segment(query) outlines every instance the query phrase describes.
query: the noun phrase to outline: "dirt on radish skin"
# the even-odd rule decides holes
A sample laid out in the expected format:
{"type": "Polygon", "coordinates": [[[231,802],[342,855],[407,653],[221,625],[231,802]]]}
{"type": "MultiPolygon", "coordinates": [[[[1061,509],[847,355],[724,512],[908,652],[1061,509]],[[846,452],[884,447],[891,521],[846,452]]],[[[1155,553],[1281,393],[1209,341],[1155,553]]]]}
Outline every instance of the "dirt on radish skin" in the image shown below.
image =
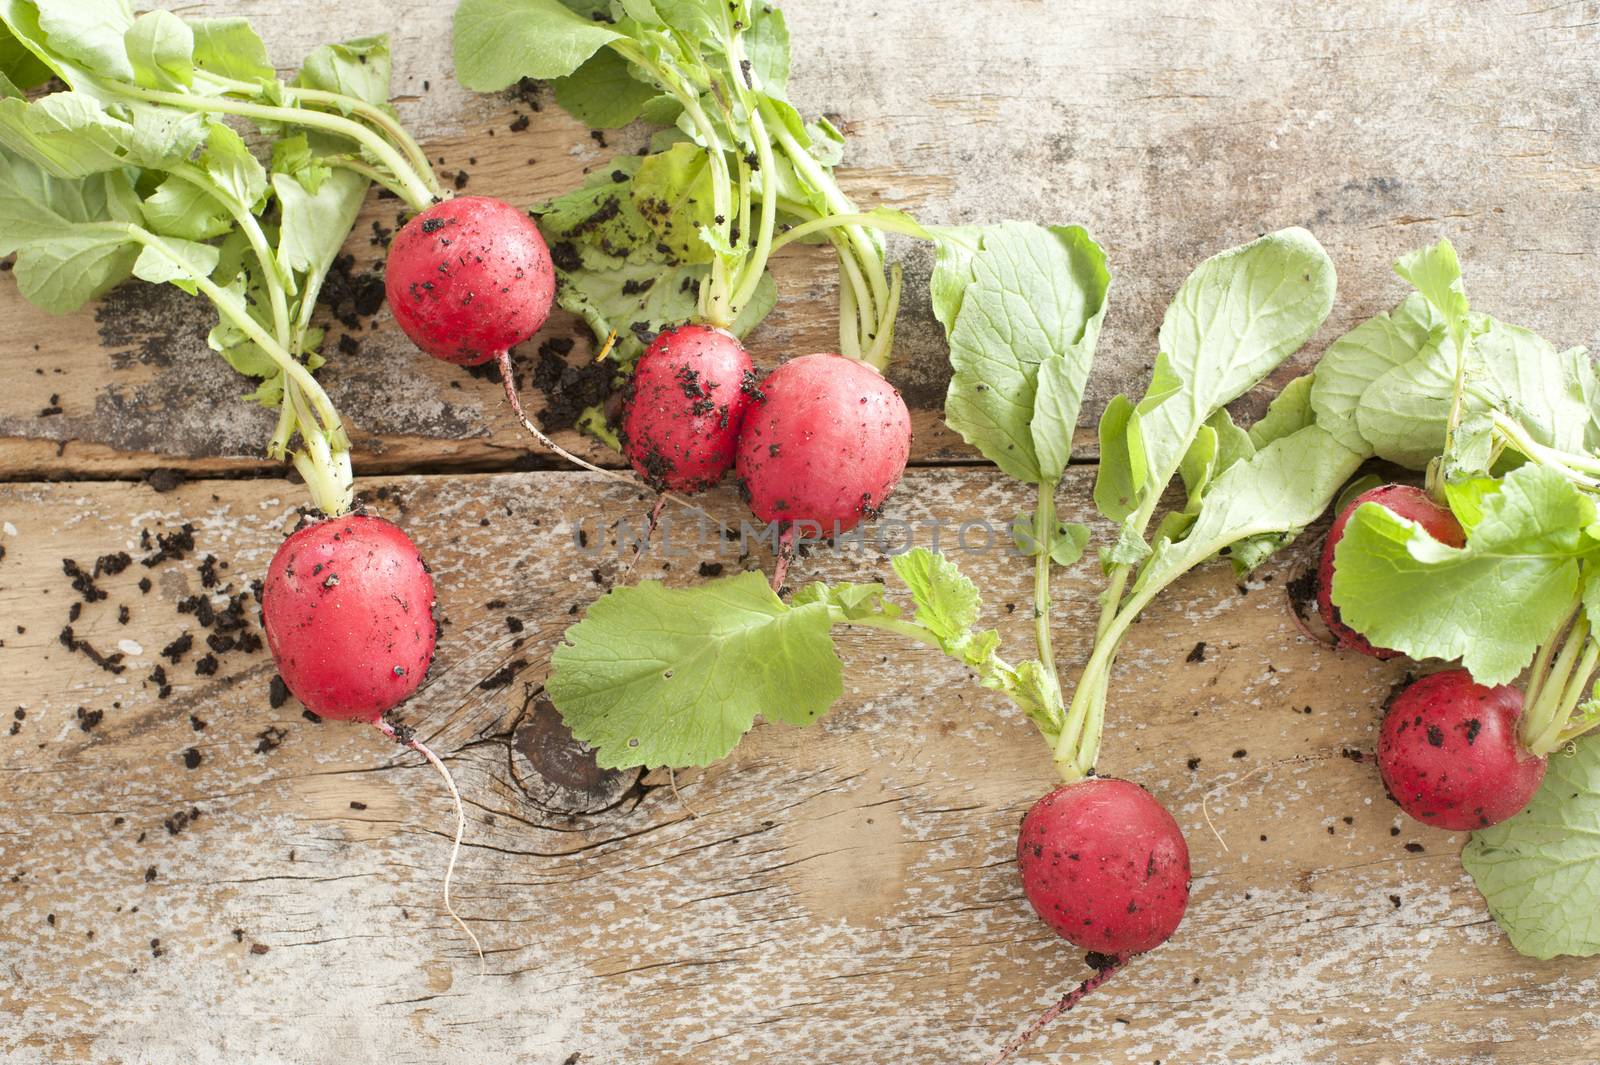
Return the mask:
{"type": "Polygon", "coordinates": [[[699,492],[718,483],[734,462],[736,443],[752,399],[746,384],[755,371],[749,353],[731,333],[709,326],[689,325],[661,332],[638,359],[629,388],[629,400],[622,426],[623,450],[635,470],[657,491],[699,492]]]}
{"type": "Polygon", "coordinates": [[[1059,787],[1037,801],[1024,817],[1018,839],[1018,861],[1025,893],[1041,919],[1066,940],[1087,950],[1122,958],[1152,949],[1174,934],[1186,909],[1190,883],[1189,855],[1183,833],[1169,812],[1143,788],[1125,780],[1098,777],[1059,787]]]}
{"type": "Polygon", "coordinates": [[[1382,722],[1377,758],[1385,786],[1406,813],[1426,825],[1456,831],[1487,827],[1515,815],[1529,803],[1543,780],[1547,762],[1522,748],[1516,731],[1523,707],[1522,692],[1511,686],[1486,687],[1476,684],[1466,670],[1456,669],[1426,676],[1407,687],[1394,702],[1382,722]]]}
{"type": "Polygon", "coordinates": [[[261,597],[265,634],[284,683],[306,708],[329,719],[375,721],[418,689],[432,658],[435,643],[434,584],[415,545],[402,530],[382,518],[349,514],[305,526],[286,539],[272,559],[261,597]]]}
{"type": "Polygon", "coordinates": [[[1332,600],[1335,550],[1351,517],[1357,508],[1369,502],[1383,506],[1399,516],[1416,522],[1435,539],[1452,547],[1463,547],[1465,535],[1454,515],[1431,498],[1423,489],[1408,485],[1390,484],[1369,490],[1356,497],[1335,519],[1327,536],[1319,564],[1317,601],[1320,614],[1335,638],[1337,646],[1381,659],[1399,658],[1400,652],[1385,648],[1374,647],[1366,638],[1343,623],[1337,607],[1332,600]]]}
{"type": "Polygon", "coordinates": [[[905,469],[912,438],[909,414],[901,395],[876,371],[861,361],[834,354],[813,354],[796,358],[780,366],[752,391],[755,405],[747,415],[738,442],[737,473],[753,513],[762,521],[784,523],[815,522],[823,536],[847,530],[879,512],[905,469]]]}
{"type": "Polygon", "coordinates": [[[534,221],[523,212],[497,199],[466,195],[438,203],[410,220],[393,239],[385,271],[386,295],[397,322],[414,344],[432,356],[461,365],[480,365],[533,336],[548,318],[554,295],[554,271],[548,248],[534,221]]]}

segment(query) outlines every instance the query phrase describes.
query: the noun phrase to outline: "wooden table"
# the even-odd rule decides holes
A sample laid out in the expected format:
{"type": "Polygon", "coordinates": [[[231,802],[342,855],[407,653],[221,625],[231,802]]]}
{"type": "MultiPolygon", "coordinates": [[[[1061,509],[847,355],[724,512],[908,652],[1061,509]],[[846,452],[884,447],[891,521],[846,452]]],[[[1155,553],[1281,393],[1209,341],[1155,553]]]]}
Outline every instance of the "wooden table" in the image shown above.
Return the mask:
{"type": "MultiPolygon", "coordinates": [[[[256,457],[268,417],[234,401],[242,385],[203,345],[208,313],[174,291],[131,286],[72,318],[48,318],[0,283],[6,386],[0,393],[0,710],[15,720],[0,737],[0,1057],[19,1062],[931,1063],[977,1061],[1086,970],[1027,910],[1011,860],[1016,820],[1052,779],[1048,756],[1025,720],[947,661],[877,635],[849,641],[847,695],[819,728],[759,727],[728,761],[695,773],[598,773],[539,696],[553,642],[620,569],[575,547],[571,524],[639,517],[641,495],[554,465],[517,434],[493,386],[414,352],[384,314],[323,376],[359,435],[357,467],[376,510],[403,524],[432,560],[448,622],[429,683],[402,713],[447,758],[471,807],[457,901],[487,949],[486,974],[439,905],[452,818],[439,781],[421,760],[358,727],[313,723],[274,693],[247,589],[294,518],[303,491],[256,457]],[[106,596],[88,603],[63,568],[127,551],[133,564],[92,581],[106,596]],[[146,533],[183,554],[146,567],[146,533]],[[171,663],[160,652],[187,631],[195,645],[171,663]]],[[[933,7],[913,0],[791,0],[798,100],[848,131],[851,192],[943,222],[1027,218],[1089,223],[1118,272],[1085,426],[1113,392],[1141,388],[1161,311],[1178,281],[1202,256],[1279,225],[1308,225],[1332,253],[1343,282],[1334,316],[1279,385],[1345,328],[1399,298],[1389,259],[1446,233],[1459,245],[1477,305],[1569,345],[1600,336],[1597,5],[1506,0],[1467,4],[1148,0],[986,0],[933,7]]],[[[1241,587],[1218,565],[1183,580],[1134,631],[1114,680],[1103,769],[1145,782],[1183,822],[1197,874],[1180,934],[1055,1026],[1028,1059],[1094,1062],[1571,1062],[1600,1060],[1600,964],[1524,960],[1506,946],[1456,859],[1463,837],[1416,827],[1385,800],[1370,758],[1380,701],[1406,667],[1332,655],[1298,635],[1282,587],[1314,557],[1311,535],[1241,587]]],[[[644,134],[612,134],[608,150],[548,103],[465,95],[449,78],[447,3],[374,0],[315,6],[280,0],[205,0],[184,10],[249,15],[286,65],[321,39],[390,30],[401,110],[445,172],[523,205],[562,190],[644,134]]],[[[916,408],[917,450],[888,516],[914,523],[1007,517],[1030,503],[939,424],[944,351],[923,295],[927,253],[897,243],[912,283],[892,375],[916,408]]],[[[834,283],[826,258],[801,252],[775,264],[786,300],[750,343],[764,363],[829,344],[834,283]]],[[[999,547],[962,554],[1009,646],[1026,646],[1027,575],[999,547]]],[[[1061,579],[1055,634],[1072,670],[1081,664],[1096,574],[1087,560],[1061,579]]],[[[647,557],[633,576],[695,581],[700,563],[763,564],[703,549],[647,557]]],[[[888,571],[882,553],[807,558],[802,573],[858,579],[888,571]]],[[[1061,499],[1066,515],[1087,516],[1094,458],[1088,432],[1061,499]]],[[[348,250],[371,262],[370,223],[393,224],[394,204],[373,202],[348,250]]],[[[738,517],[729,492],[712,509],[738,517]]]]}

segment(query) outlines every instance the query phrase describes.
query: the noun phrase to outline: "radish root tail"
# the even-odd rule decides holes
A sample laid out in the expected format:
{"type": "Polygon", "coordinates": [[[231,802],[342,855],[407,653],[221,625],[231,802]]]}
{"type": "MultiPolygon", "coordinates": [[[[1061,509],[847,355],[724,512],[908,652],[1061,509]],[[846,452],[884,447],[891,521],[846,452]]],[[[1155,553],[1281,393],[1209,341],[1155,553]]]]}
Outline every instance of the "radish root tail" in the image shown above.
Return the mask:
{"type": "Polygon", "coordinates": [[[454,802],[456,814],[456,830],[443,884],[444,909],[472,942],[480,962],[480,975],[486,969],[486,958],[479,939],[454,908],[451,893],[451,887],[466,826],[464,805],[452,775],[439,757],[425,744],[413,736],[400,734],[389,722],[380,718],[376,724],[385,735],[422,755],[440,774],[454,802]]]}
{"type": "Polygon", "coordinates": [[[986,1061],[985,1065],[1002,1065],[1036,1037],[1047,1026],[1061,1014],[1070,1010],[1081,1000],[1108,980],[1125,965],[1126,959],[1114,956],[1101,966],[1096,973],[1065,994],[1059,1001],[1047,1009],[1026,1029],[1007,1043],[993,1056],[986,1061]]]}
{"type": "Polygon", "coordinates": [[[781,592],[795,551],[796,526],[790,525],[780,536],[771,583],[772,591],[776,594],[781,592]]]}

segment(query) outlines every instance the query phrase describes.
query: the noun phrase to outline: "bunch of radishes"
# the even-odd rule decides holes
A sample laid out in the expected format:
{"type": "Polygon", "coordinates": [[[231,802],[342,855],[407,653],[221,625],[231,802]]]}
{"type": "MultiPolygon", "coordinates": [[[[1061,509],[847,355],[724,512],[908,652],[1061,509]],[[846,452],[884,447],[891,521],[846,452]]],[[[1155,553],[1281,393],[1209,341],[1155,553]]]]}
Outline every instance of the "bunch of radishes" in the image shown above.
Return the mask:
{"type": "Polygon", "coordinates": [[[1424,824],[1451,830],[1478,830],[1508,820],[1528,805],[1540,788],[1549,756],[1600,724],[1590,687],[1600,656],[1593,634],[1600,597],[1595,575],[1600,428],[1593,403],[1596,374],[1583,349],[1560,352],[1533,332],[1470,311],[1454,249],[1443,241],[1402,258],[1395,270],[1419,290],[1390,312],[1366,323],[1326,354],[1327,387],[1313,390],[1310,403],[1386,459],[1427,472],[1427,488],[1389,484],[1357,494],[1337,516],[1321,554],[1318,606],[1337,646],[1380,658],[1440,659],[1461,665],[1414,680],[1387,706],[1377,752],[1383,782],[1404,811],[1424,824]],[[1510,685],[1527,668],[1526,693],[1510,685]]]}

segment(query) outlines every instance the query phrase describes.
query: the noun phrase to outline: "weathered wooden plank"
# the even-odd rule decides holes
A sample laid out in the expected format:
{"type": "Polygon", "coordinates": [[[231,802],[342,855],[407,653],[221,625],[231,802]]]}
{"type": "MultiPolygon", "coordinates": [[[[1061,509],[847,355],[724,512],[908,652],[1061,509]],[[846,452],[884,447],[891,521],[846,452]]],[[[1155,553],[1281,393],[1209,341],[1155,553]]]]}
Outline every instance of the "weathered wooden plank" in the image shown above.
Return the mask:
{"type": "MultiPolygon", "coordinates": [[[[639,518],[646,503],[583,474],[529,474],[389,480],[375,506],[403,523],[432,560],[447,626],[431,681],[401,714],[447,757],[472,808],[457,901],[489,950],[486,976],[438,906],[450,817],[439,782],[419,760],[358,727],[307,723],[293,700],[271,709],[265,653],[224,652],[211,675],[196,676],[199,646],[168,667],[169,698],[146,679],[163,645],[200,623],[175,605],[202,590],[201,559],[212,554],[222,587],[259,573],[294,515],[292,496],[270,481],[193,482],[165,496],[134,484],[0,486],[1,709],[26,711],[0,740],[0,948],[9,978],[0,987],[0,1051],[13,1061],[260,1061],[618,1063],[975,1061],[1084,972],[1080,959],[1038,924],[1021,898],[1010,856],[1018,817],[1050,781],[1049,757],[1026,723],[946,661],[879,635],[849,641],[847,697],[813,730],[759,727],[726,763],[668,779],[587,775],[533,699],[553,640],[617,568],[578,552],[569,523],[639,518]],[[133,640],[116,677],[56,642],[76,593],[61,566],[128,549],[136,558],[72,624],[101,653],[133,640]],[[138,563],[140,531],[166,532],[193,523],[189,557],[147,568],[138,563]]],[[[1186,579],[1135,628],[1113,686],[1104,769],[1143,781],[1173,809],[1188,835],[1197,876],[1190,915],[1175,941],[1140,961],[1052,1031],[1033,1060],[1207,1062],[1592,1060],[1600,962],[1532,963],[1509,950],[1456,861],[1461,838],[1407,824],[1385,799],[1369,758],[1380,700],[1405,667],[1336,656],[1303,640],[1284,609],[1283,582],[1308,561],[1307,543],[1242,589],[1221,566],[1186,579]]],[[[887,515],[913,524],[1006,518],[1030,501],[990,471],[915,471],[887,515]]],[[[1027,647],[1028,573],[996,548],[959,553],[1011,649],[1027,647]]],[[[1074,668],[1084,653],[1096,580],[1087,560],[1061,579],[1055,637],[1074,668]]],[[[839,579],[887,573],[884,557],[817,552],[798,569],[839,579]]],[[[707,548],[647,557],[635,575],[694,580],[707,548]]],[[[1091,471],[1076,467],[1063,494],[1064,515],[1086,516],[1091,471]]]]}
{"type": "MultiPolygon", "coordinates": [[[[850,189],[863,199],[913,207],[932,222],[1029,218],[1086,222],[1106,244],[1118,273],[1097,376],[1084,411],[1087,426],[1112,392],[1136,387],[1149,367],[1161,311],[1184,274],[1200,257],[1279,225],[1306,224],[1324,241],[1341,271],[1341,300],[1328,326],[1278,382],[1301,369],[1330,337],[1399,297],[1387,265],[1396,254],[1447,234],[1458,242],[1480,307],[1542,331],[1562,346],[1589,341],[1600,329],[1600,313],[1590,295],[1598,264],[1592,201],[1600,155],[1593,101],[1600,83],[1592,58],[1600,31],[1586,4],[1531,5],[1508,0],[1443,8],[1386,0],[1334,6],[1303,0],[1249,0],[1243,3],[1002,0],[941,8],[936,17],[912,0],[887,0],[869,12],[840,0],[798,0],[787,7],[797,46],[794,94],[804,108],[835,114],[850,134],[850,189]]],[[[219,418],[240,385],[202,346],[200,318],[176,309],[181,300],[118,297],[97,311],[61,322],[21,307],[12,286],[0,283],[0,314],[14,371],[0,405],[0,476],[126,475],[158,462],[207,470],[245,466],[267,431],[265,415],[219,418]],[[66,438],[83,441],[55,459],[49,448],[66,438]],[[39,417],[57,394],[63,414],[39,417]]],[[[527,204],[571,186],[615,151],[638,149],[643,135],[619,133],[605,149],[552,106],[539,111],[521,134],[507,128],[521,101],[465,94],[449,76],[449,4],[363,0],[305,19],[301,6],[278,0],[203,0],[184,9],[246,14],[265,32],[280,63],[330,37],[387,30],[394,35],[401,109],[446,173],[468,172],[469,188],[527,204]]],[[[492,387],[416,355],[383,317],[360,351],[328,368],[329,387],[364,436],[359,466],[373,472],[414,470],[419,461],[502,469],[526,454],[492,387]]],[[[909,298],[899,327],[897,380],[918,410],[918,456],[938,460],[961,453],[933,415],[942,392],[943,348],[924,298],[909,298]]],[[[831,344],[834,287],[823,258],[784,262],[785,307],[752,343],[763,363],[831,344]]],[[[926,252],[896,241],[915,295],[929,267],[926,252]]],[[[390,204],[373,206],[350,249],[370,259],[370,219],[393,223],[390,204]]]]}

